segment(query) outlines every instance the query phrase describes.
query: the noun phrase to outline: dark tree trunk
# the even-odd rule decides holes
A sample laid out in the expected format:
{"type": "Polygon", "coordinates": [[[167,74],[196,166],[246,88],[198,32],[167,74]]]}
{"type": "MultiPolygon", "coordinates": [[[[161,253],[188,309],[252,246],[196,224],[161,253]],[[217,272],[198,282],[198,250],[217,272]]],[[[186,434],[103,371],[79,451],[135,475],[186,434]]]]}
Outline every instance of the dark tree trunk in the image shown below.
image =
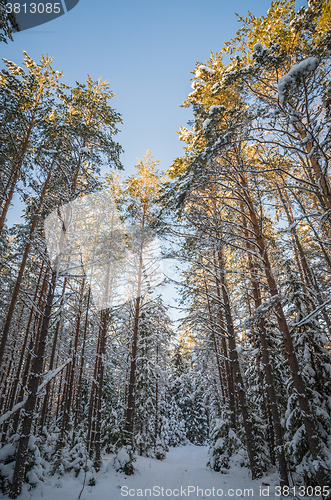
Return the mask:
{"type": "Polygon", "coordinates": [[[28,444],[31,433],[31,428],[33,420],[35,407],[42,368],[48,330],[52,307],[56,281],[56,272],[53,271],[48,293],[43,319],[36,355],[34,359],[28,389],[28,398],[24,410],[25,415],[23,421],[21,435],[19,442],[14,471],[12,484],[9,497],[15,499],[21,493],[22,483],[24,479],[26,459],[28,448],[28,444]]]}
{"type": "Polygon", "coordinates": [[[39,218],[39,214],[42,206],[47,189],[52,173],[54,163],[54,159],[51,165],[40,196],[38,208],[33,218],[30,229],[22,259],[19,271],[12,296],[4,327],[0,345],[0,367],[1,365],[8,337],[8,335],[14,312],[15,307],[17,300],[23,276],[27,261],[30,250],[32,238],[39,218]]]}
{"type": "MultiPolygon", "coordinates": [[[[331,471],[323,467],[321,460],[323,456],[322,448],[314,418],[311,409],[306,392],[306,388],[302,377],[300,371],[292,340],[282,306],[279,298],[277,298],[274,306],[276,314],[279,329],[282,334],[285,352],[291,371],[292,377],[297,394],[307,437],[309,447],[313,460],[317,464],[316,477],[318,485],[322,487],[330,484],[331,471]]],[[[256,243],[264,268],[271,296],[278,297],[278,289],[272,273],[270,262],[258,221],[254,206],[249,194],[247,183],[243,183],[244,190],[244,194],[249,211],[256,243]]]]}
{"type": "Polygon", "coordinates": [[[225,264],[222,249],[219,249],[218,255],[219,259],[220,278],[225,315],[228,333],[228,337],[230,356],[233,368],[240,408],[242,414],[248,454],[252,476],[252,480],[262,476],[262,471],[260,466],[255,444],[252,421],[248,408],[245,391],[236,348],[235,335],[229,298],[225,275],[225,264]]]}
{"type": "Polygon", "coordinates": [[[95,454],[94,467],[97,472],[101,469],[101,428],[102,404],[103,390],[104,368],[105,357],[106,347],[107,333],[109,314],[109,310],[102,310],[101,313],[101,330],[100,349],[99,354],[98,373],[97,382],[98,386],[97,395],[96,414],[95,433],[95,454]]]}

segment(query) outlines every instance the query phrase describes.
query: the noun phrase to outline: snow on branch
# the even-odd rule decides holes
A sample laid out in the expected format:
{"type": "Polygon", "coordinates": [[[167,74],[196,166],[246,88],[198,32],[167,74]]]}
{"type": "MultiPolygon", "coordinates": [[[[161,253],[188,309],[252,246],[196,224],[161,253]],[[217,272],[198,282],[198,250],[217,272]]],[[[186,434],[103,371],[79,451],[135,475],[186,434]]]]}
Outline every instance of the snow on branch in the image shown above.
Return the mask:
{"type": "Polygon", "coordinates": [[[298,327],[303,325],[307,323],[319,313],[321,309],[324,309],[327,304],[331,302],[331,298],[329,299],[319,306],[307,316],[300,321],[301,322],[295,323],[291,326],[293,327],[298,327]]]}
{"type": "MultiPolygon", "coordinates": [[[[43,389],[50,381],[53,378],[68,364],[72,361],[72,358],[69,358],[66,362],[59,367],[54,370],[47,372],[44,376],[44,380],[41,385],[38,386],[37,393],[38,397],[41,393],[43,389]]],[[[13,406],[13,408],[0,417],[0,426],[9,418],[23,407],[27,401],[28,397],[29,396],[25,395],[22,401],[13,406]]]]}
{"type": "Polygon", "coordinates": [[[271,297],[266,301],[258,307],[255,310],[252,316],[248,317],[249,318],[244,319],[243,324],[245,329],[249,329],[256,324],[258,324],[263,318],[264,320],[267,314],[274,306],[277,301],[280,301],[280,295],[278,294],[276,295],[271,297]]]}
{"type": "Polygon", "coordinates": [[[13,406],[13,408],[0,417],[0,426],[2,425],[4,421],[5,421],[24,406],[27,400],[27,395],[25,395],[22,401],[13,406]]]}
{"type": "Polygon", "coordinates": [[[59,367],[54,370],[50,371],[46,374],[44,376],[44,380],[40,386],[39,386],[37,391],[37,395],[41,395],[40,394],[43,389],[50,381],[53,378],[67,365],[71,362],[72,362],[72,358],[69,358],[68,360],[59,367]]]}
{"type": "Polygon", "coordinates": [[[285,95],[286,91],[290,88],[290,86],[304,76],[308,75],[310,72],[315,70],[318,65],[318,59],[315,57],[309,57],[293,66],[288,73],[279,79],[278,85],[279,101],[283,104],[285,100],[285,95]]]}

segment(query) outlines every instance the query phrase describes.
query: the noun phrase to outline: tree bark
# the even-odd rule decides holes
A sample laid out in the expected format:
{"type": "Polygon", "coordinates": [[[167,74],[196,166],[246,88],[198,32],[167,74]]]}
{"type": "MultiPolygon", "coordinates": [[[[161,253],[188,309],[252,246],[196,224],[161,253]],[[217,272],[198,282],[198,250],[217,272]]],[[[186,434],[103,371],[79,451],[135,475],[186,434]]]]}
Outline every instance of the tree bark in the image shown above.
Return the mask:
{"type": "Polygon", "coordinates": [[[10,304],[6,319],[1,341],[0,346],[0,367],[1,365],[11,323],[21,284],[23,276],[31,246],[32,238],[34,232],[36,227],[40,212],[52,173],[55,160],[55,158],[51,165],[40,196],[38,208],[36,213],[33,218],[30,229],[22,259],[18,275],[16,281],[10,304]]]}
{"type": "Polygon", "coordinates": [[[316,476],[318,485],[322,487],[329,485],[331,472],[321,462],[323,455],[322,449],[317,430],[306,392],[306,388],[302,377],[300,371],[292,340],[280,299],[278,289],[272,273],[271,267],[267,251],[258,221],[253,202],[250,196],[247,183],[243,180],[243,194],[246,200],[254,233],[256,244],[262,261],[270,292],[272,297],[277,297],[274,307],[280,332],[282,333],[285,353],[288,360],[294,384],[296,390],[307,437],[309,447],[313,460],[317,463],[316,476]]]}
{"type": "Polygon", "coordinates": [[[226,321],[228,333],[228,338],[230,354],[230,358],[232,363],[237,391],[240,407],[243,419],[243,423],[245,431],[247,450],[250,464],[250,468],[252,475],[252,479],[256,479],[262,476],[262,471],[260,466],[255,444],[252,421],[248,408],[245,391],[236,348],[235,335],[229,298],[225,275],[225,266],[223,252],[221,247],[218,252],[220,277],[224,307],[226,321]]]}
{"type": "Polygon", "coordinates": [[[42,371],[43,359],[52,307],[56,282],[56,272],[53,271],[48,293],[43,319],[38,345],[38,350],[34,359],[28,389],[28,398],[24,410],[25,415],[22,426],[22,429],[17,452],[12,484],[10,491],[10,498],[15,499],[21,493],[22,483],[24,479],[26,459],[29,439],[31,435],[31,428],[33,420],[38,388],[42,371]]]}
{"type": "Polygon", "coordinates": [[[97,397],[96,412],[95,435],[95,454],[94,467],[97,472],[100,470],[102,461],[101,460],[101,418],[102,406],[103,390],[104,368],[106,347],[107,333],[108,324],[109,310],[102,310],[101,313],[101,330],[100,349],[99,353],[98,374],[97,382],[98,386],[97,397]]]}

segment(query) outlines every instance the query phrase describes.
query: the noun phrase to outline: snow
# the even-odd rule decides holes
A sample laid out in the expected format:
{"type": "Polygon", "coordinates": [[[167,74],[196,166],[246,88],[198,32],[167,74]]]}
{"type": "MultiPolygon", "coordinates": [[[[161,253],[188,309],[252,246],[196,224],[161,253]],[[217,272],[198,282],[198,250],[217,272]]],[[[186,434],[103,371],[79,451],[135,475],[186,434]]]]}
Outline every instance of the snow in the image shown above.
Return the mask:
{"type": "Polygon", "coordinates": [[[13,444],[11,443],[9,443],[5,445],[0,449],[0,460],[3,461],[4,461],[9,457],[14,454],[15,450],[15,448],[13,444]]]}
{"type": "Polygon", "coordinates": [[[212,115],[215,113],[222,111],[226,110],[224,109],[226,108],[222,105],[213,105],[211,106],[210,106],[208,114],[211,116],[212,115]]]}
{"type": "Polygon", "coordinates": [[[324,303],[320,305],[313,311],[307,316],[297,323],[293,323],[292,327],[298,327],[303,325],[307,323],[319,313],[321,309],[324,309],[326,305],[330,303],[331,301],[331,299],[329,299],[324,302],[324,303]]]}
{"type": "Polygon", "coordinates": [[[205,131],[210,123],[211,121],[211,119],[206,118],[208,119],[204,120],[203,125],[203,130],[205,131]]]}
{"type": "Polygon", "coordinates": [[[56,369],[52,371],[50,371],[43,375],[44,380],[40,386],[38,386],[37,394],[39,395],[43,389],[49,382],[52,378],[53,378],[68,364],[72,361],[72,358],[69,358],[66,362],[56,369]]]}
{"type": "Polygon", "coordinates": [[[263,45],[260,43],[256,43],[253,48],[254,51],[262,51],[263,49],[263,45]]]}
{"type": "Polygon", "coordinates": [[[4,421],[5,421],[20,409],[24,406],[27,400],[27,396],[24,396],[23,400],[15,405],[14,405],[12,409],[8,411],[0,417],[0,425],[2,425],[4,421]]]}
{"type": "Polygon", "coordinates": [[[281,77],[278,83],[278,87],[279,99],[281,103],[284,103],[285,97],[285,91],[296,79],[305,75],[315,70],[318,64],[318,59],[315,57],[310,57],[293,66],[288,73],[281,77]]]}
{"type": "MultiPolygon", "coordinates": [[[[277,473],[273,473],[258,480],[252,480],[248,469],[235,464],[230,468],[228,475],[206,469],[208,447],[188,445],[183,447],[171,448],[163,461],[139,456],[135,465],[136,471],[134,475],[129,476],[116,472],[113,466],[114,455],[105,455],[101,470],[93,476],[95,480],[95,486],[89,486],[90,477],[85,479],[85,486],[81,495],[81,500],[119,500],[125,498],[152,498],[161,497],[174,499],[179,498],[203,499],[208,497],[217,498],[221,496],[221,489],[224,496],[235,498],[241,497],[260,498],[260,488],[264,488],[265,494],[269,490],[268,499],[274,500],[279,497],[275,496],[275,487],[278,483],[277,473]]],[[[35,488],[28,490],[28,486],[24,485],[19,500],[38,500],[42,498],[49,500],[77,500],[84,484],[84,474],[82,471],[76,479],[73,471],[61,477],[55,476],[47,477],[43,484],[39,482],[35,488]]],[[[0,498],[8,498],[0,493],[0,498]]]]}
{"type": "Polygon", "coordinates": [[[205,65],[199,65],[199,66],[195,73],[195,75],[198,79],[203,73],[206,73],[210,76],[214,75],[216,71],[210,68],[205,65]]]}

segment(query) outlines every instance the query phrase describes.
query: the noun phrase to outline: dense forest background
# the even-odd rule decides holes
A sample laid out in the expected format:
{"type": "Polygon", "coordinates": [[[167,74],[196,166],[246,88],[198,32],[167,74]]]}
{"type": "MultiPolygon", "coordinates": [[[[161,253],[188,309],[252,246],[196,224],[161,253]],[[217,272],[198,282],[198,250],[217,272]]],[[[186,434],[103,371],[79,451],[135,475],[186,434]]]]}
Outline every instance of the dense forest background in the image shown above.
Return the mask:
{"type": "MultiPolygon", "coordinates": [[[[265,16],[240,18],[241,26],[234,38],[204,63],[198,62],[193,72],[192,91],[182,106],[192,108],[193,121],[180,129],[179,138],[185,143],[182,157],[176,159],[164,176],[149,152],[137,163],[136,174],[121,182],[120,145],[114,140],[122,116],[109,105],[113,95],[107,82],[88,80],[70,89],[47,55],[36,63],[25,52],[22,67],[8,60],[0,74],[1,204],[0,228],[1,278],[0,304],[1,324],[1,411],[0,488],[13,499],[20,494],[23,482],[34,486],[48,474],[86,471],[92,486],[95,474],[101,467],[103,453],[114,453],[114,468],[133,475],[136,454],[163,460],[170,446],[209,444],[209,468],[224,474],[235,460],[250,469],[253,480],[276,465],[281,485],[308,484],[325,496],[331,474],[331,326],[330,314],[331,230],[330,145],[331,94],[330,71],[331,31],[331,0],[312,0],[296,13],[293,1],[273,2],[265,16]],[[83,263],[79,271],[70,262],[79,260],[85,248],[78,244],[59,249],[56,259],[49,258],[43,224],[49,214],[58,214],[64,237],[68,228],[61,206],[107,190],[113,201],[98,207],[104,216],[103,245],[109,245],[112,255],[125,253],[122,241],[131,246],[137,259],[135,279],[137,291],[132,299],[100,309],[96,305],[83,263]],[[179,286],[186,314],[177,332],[173,329],[164,300],[150,285],[155,269],[147,269],[145,241],[153,235],[167,242],[167,255],[186,264],[179,286]],[[6,218],[16,192],[26,202],[22,223],[7,228],[6,218]],[[120,239],[108,215],[115,208],[123,233],[120,239]],[[100,168],[109,165],[109,173],[101,178],[100,168]]],[[[13,22],[1,9],[0,41],[9,41],[13,22]]]]}

